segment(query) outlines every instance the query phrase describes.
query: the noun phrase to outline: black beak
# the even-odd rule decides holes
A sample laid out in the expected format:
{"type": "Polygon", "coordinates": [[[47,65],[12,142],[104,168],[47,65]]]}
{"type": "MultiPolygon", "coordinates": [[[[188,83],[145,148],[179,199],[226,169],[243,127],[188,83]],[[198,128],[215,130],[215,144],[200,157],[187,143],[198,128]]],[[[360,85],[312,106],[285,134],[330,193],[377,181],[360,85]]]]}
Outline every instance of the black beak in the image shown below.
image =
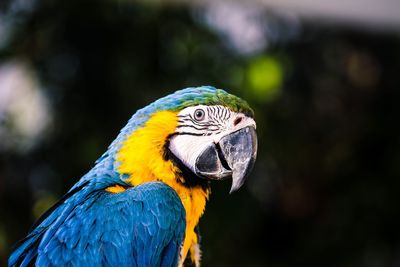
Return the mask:
{"type": "Polygon", "coordinates": [[[199,156],[196,161],[196,174],[202,177],[210,179],[219,180],[225,179],[231,177],[232,179],[231,193],[239,189],[243,184],[246,178],[253,168],[257,152],[257,137],[254,127],[249,126],[224,136],[218,144],[213,143],[204,149],[204,150],[199,156]]]}

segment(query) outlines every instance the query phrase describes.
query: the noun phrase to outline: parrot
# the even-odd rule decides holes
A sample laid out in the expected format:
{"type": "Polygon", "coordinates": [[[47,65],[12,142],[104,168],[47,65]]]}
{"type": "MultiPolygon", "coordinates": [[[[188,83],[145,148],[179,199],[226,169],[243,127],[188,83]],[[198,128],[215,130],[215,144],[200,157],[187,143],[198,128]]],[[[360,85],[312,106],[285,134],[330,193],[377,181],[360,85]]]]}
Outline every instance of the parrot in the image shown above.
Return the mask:
{"type": "Polygon", "coordinates": [[[210,183],[214,180],[232,179],[230,193],[239,189],[244,183],[255,163],[257,152],[257,137],[254,113],[246,101],[221,89],[210,86],[199,86],[182,89],[157,100],[136,112],[94,165],[63,197],[39,218],[25,238],[18,242],[11,253],[8,262],[9,266],[194,266],[200,266],[201,254],[200,246],[199,221],[204,212],[210,193],[210,183]]]}

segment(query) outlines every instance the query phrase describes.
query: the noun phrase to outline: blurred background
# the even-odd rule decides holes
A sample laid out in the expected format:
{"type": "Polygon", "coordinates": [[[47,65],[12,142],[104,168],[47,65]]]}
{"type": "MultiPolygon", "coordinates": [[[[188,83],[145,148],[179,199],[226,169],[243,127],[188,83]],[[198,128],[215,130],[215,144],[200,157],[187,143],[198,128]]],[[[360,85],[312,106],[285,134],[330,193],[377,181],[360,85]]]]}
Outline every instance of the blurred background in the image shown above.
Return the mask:
{"type": "Polygon", "coordinates": [[[400,2],[395,0],[316,1],[306,0],[198,1],[139,1],[127,0],[67,1],[45,0],[1,0],[0,8],[0,265],[5,264],[12,245],[25,236],[33,222],[74,184],[94,163],[137,109],[173,91],[190,86],[213,85],[245,98],[255,110],[259,139],[259,156],[253,173],[244,187],[237,193],[228,196],[230,182],[212,183],[213,193],[201,222],[203,257],[203,266],[400,266],[400,125],[400,2]]]}

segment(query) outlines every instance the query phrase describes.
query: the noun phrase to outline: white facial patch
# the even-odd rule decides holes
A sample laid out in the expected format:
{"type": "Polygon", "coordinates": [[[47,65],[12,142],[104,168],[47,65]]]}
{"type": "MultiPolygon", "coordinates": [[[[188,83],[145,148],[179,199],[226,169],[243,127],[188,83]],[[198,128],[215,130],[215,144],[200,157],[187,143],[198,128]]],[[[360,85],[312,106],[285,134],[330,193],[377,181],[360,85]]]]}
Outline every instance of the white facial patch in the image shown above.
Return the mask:
{"type": "Polygon", "coordinates": [[[249,126],[256,127],[255,121],[251,118],[241,113],[234,112],[224,106],[218,105],[213,106],[197,105],[198,106],[187,107],[178,113],[178,125],[176,129],[176,134],[171,138],[169,148],[173,154],[177,157],[189,168],[193,171],[195,171],[196,160],[203,150],[212,143],[218,143],[222,137],[241,129],[249,126]]]}

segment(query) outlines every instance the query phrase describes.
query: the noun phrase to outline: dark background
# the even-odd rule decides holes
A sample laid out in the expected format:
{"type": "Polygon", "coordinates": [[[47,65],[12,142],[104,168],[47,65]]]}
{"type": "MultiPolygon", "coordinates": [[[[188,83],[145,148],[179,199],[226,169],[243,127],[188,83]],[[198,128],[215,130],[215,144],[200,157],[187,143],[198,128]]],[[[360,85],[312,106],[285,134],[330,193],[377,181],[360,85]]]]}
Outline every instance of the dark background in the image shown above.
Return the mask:
{"type": "Polygon", "coordinates": [[[400,266],[400,193],[400,129],[399,125],[400,105],[400,34],[304,19],[294,20],[279,16],[267,10],[255,11],[250,21],[261,28],[265,43],[250,41],[242,47],[232,38],[205,15],[212,9],[199,6],[121,1],[5,1],[1,1],[0,40],[0,164],[0,260],[5,263],[13,244],[25,236],[33,222],[74,184],[94,163],[137,109],[173,91],[190,86],[211,85],[225,89],[247,100],[255,110],[259,140],[259,155],[253,173],[244,187],[237,193],[229,195],[230,182],[213,182],[211,198],[201,222],[203,257],[203,266],[400,266]],[[17,119],[27,113],[25,122],[17,119]]]}

